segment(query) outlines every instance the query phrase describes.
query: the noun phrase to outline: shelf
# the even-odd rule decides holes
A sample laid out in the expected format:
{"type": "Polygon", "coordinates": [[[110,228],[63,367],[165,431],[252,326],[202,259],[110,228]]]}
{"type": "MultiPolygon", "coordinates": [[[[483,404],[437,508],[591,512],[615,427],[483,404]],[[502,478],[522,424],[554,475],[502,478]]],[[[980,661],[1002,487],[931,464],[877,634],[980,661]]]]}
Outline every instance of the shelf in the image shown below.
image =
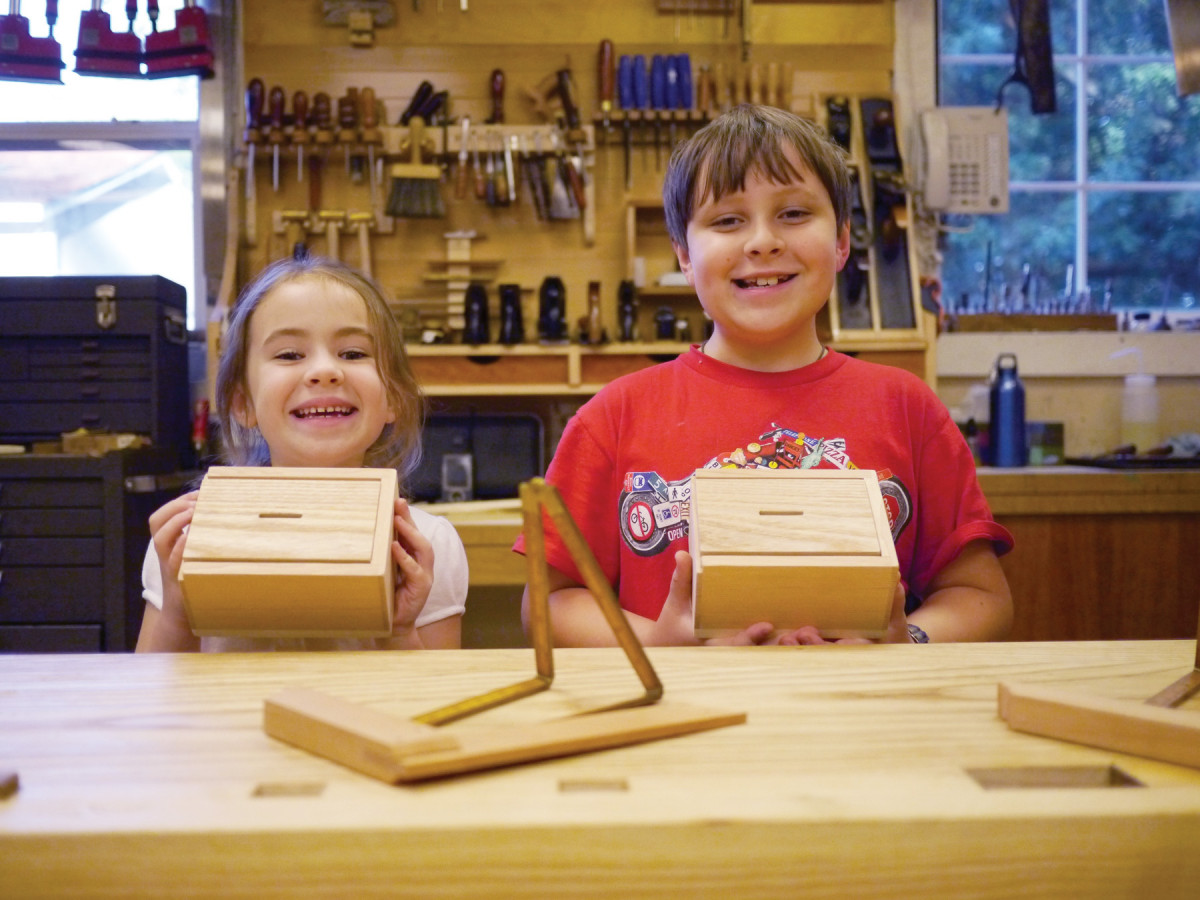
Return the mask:
{"type": "Polygon", "coordinates": [[[665,341],[660,342],[616,343],[593,346],[574,344],[465,345],[455,344],[407,345],[406,350],[413,369],[424,391],[431,396],[591,396],[612,380],[674,357],[687,350],[690,345],[684,342],[665,341]]]}

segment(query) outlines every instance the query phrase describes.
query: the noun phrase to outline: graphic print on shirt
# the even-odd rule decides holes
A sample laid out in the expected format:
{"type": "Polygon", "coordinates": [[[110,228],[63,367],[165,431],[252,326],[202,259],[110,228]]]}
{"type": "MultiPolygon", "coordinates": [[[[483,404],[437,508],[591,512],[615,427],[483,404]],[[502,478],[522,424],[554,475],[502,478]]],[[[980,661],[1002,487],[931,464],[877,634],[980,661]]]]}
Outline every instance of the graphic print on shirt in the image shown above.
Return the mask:
{"type": "MultiPolygon", "coordinates": [[[[636,555],[648,557],[662,552],[673,542],[687,535],[690,500],[690,477],[669,483],[656,472],[635,471],[626,473],[619,501],[619,523],[623,541],[636,555]]],[[[821,438],[786,428],[774,426],[755,439],[729,452],[715,456],[701,468],[737,468],[804,469],[816,468],[857,469],[847,450],[845,438],[821,438]]],[[[897,541],[912,516],[911,497],[905,485],[886,468],[877,472],[893,542],[897,541]]]]}

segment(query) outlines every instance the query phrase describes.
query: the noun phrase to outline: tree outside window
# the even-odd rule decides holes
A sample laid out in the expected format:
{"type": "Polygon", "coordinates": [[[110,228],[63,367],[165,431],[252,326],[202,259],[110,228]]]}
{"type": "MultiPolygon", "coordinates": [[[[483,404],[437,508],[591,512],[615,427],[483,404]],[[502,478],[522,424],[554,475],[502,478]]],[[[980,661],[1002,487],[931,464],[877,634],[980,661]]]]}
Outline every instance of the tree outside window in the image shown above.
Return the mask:
{"type": "MultiPolygon", "coordinates": [[[[1178,97],[1163,0],[1050,0],[1057,112],[1033,116],[1027,90],[1013,84],[1001,96],[1010,116],[1010,213],[947,222],[954,229],[943,238],[943,295],[956,307],[981,308],[985,296],[997,305],[1027,282],[1045,309],[1098,308],[1107,302],[1130,318],[1138,311],[1150,314],[1151,325],[1164,321],[1159,311],[1200,309],[1200,127],[1200,96],[1178,97]]],[[[943,0],[939,4],[939,104],[949,106],[994,106],[1001,85],[1012,70],[1016,37],[1013,10],[1021,0],[943,0]]]]}

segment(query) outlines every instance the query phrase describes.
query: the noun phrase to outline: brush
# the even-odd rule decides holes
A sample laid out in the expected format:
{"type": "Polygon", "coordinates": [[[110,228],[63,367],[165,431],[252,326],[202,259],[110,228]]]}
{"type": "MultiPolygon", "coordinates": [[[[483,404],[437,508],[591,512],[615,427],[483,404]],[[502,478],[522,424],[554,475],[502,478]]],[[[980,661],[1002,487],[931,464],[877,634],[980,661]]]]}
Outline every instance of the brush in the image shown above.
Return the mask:
{"type": "Polygon", "coordinates": [[[392,182],[386,211],[389,216],[399,218],[444,218],[445,209],[440,190],[441,168],[437,165],[424,162],[424,120],[418,116],[409,119],[409,162],[397,163],[390,167],[392,182]]]}

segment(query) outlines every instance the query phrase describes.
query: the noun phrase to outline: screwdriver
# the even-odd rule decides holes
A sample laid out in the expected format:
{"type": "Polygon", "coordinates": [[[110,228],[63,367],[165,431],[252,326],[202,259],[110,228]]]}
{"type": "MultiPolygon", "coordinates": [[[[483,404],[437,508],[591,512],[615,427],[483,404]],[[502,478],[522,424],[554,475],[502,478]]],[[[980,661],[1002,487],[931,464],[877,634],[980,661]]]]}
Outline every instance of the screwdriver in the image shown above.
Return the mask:
{"type": "Polygon", "coordinates": [[[268,141],[272,146],[272,181],[273,191],[280,191],[280,145],[285,137],[283,128],[284,124],[285,93],[282,87],[276,86],[271,89],[268,100],[269,109],[270,127],[268,131],[268,141]]]}
{"type": "Polygon", "coordinates": [[[375,148],[382,143],[382,134],[378,127],[378,109],[373,88],[364,86],[359,95],[361,108],[361,137],[367,148],[369,171],[369,181],[372,198],[374,199],[377,187],[375,155],[375,148]]]}
{"type": "Polygon", "coordinates": [[[304,173],[304,149],[310,138],[307,128],[308,116],[308,96],[303,90],[298,90],[294,93],[292,102],[293,110],[293,126],[291,136],[297,150],[297,180],[303,183],[304,173]]]}
{"type": "Polygon", "coordinates": [[[614,50],[612,40],[604,39],[600,42],[598,54],[598,76],[599,104],[607,143],[612,134],[611,115],[613,107],[615,74],[614,69],[614,50]]]}
{"type": "Polygon", "coordinates": [[[623,54],[619,58],[617,73],[617,91],[618,101],[623,111],[623,127],[625,188],[626,192],[632,189],[632,116],[636,105],[633,78],[633,58],[623,54]]]}
{"type": "MultiPolygon", "coordinates": [[[[333,142],[332,121],[332,100],[326,92],[318,92],[313,95],[312,106],[312,118],[314,125],[314,140],[317,148],[327,147],[333,142]]],[[[320,153],[314,152],[310,160],[310,209],[321,209],[321,171],[326,151],[320,153]]]]}
{"type": "Polygon", "coordinates": [[[255,156],[257,143],[261,140],[261,124],[265,89],[263,81],[257,77],[251,79],[247,86],[244,99],[245,116],[244,142],[246,149],[246,239],[248,244],[253,247],[256,243],[256,179],[255,156]]]}
{"type": "Polygon", "coordinates": [[[358,114],[358,93],[357,88],[349,87],[345,95],[337,99],[337,117],[339,128],[337,139],[343,146],[345,157],[345,165],[347,177],[351,175],[351,145],[357,140],[358,114]]]}

